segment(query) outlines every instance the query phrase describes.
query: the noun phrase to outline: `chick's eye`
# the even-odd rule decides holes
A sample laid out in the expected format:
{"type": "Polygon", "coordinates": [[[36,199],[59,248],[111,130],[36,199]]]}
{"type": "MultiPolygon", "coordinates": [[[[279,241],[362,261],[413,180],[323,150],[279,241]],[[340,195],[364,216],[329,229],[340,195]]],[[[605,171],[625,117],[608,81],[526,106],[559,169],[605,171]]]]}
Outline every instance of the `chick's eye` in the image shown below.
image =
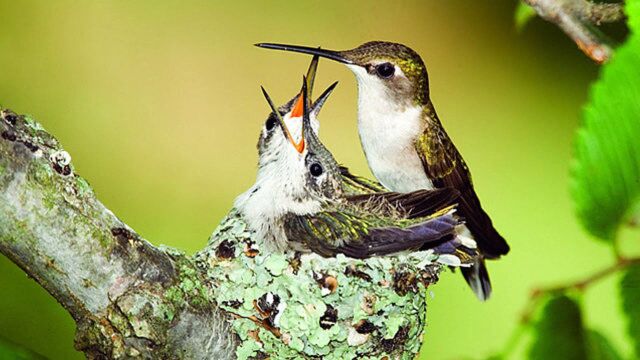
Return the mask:
{"type": "Polygon", "coordinates": [[[387,63],[382,63],[376,66],[376,71],[379,77],[384,78],[389,78],[393,76],[395,71],[395,68],[393,64],[386,62],[387,63]]]}
{"type": "Polygon", "coordinates": [[[272,130],[275,126],[277,122],[277,120],[273,117],[268,117],[270,118],[266,121],[265,126],[268,131],[272,130]]]}
{"type": "Polygon", "coordinates": [[[322,166],[318,163],[312,163],[309,168],[310,172],[312,176],[316,177],[320,176],[323,172],[323,170],[322,166]]]}

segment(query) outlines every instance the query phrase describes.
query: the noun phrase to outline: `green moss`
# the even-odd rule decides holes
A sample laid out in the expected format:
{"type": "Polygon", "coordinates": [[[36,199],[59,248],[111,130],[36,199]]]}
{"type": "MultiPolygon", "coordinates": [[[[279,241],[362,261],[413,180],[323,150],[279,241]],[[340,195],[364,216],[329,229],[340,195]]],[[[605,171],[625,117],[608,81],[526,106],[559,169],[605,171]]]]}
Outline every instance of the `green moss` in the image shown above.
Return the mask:
{"type": "Polygon", "coordinates": [[[42,198],[43,204],[47,210],[52,210],[58,201],[60,194],[60,185],[55,180],[55,173],[47,163],[38,161],[32,161],[30,164],[27,174],[28,182],[28,186],[35,190],[36,192],[40,192],[43,194],[42,198]]]}
{"type": "Polygon", "coordinates": [[[193,306],[198,307],[210,303],[210,299],[208,295],[208,291],[202,282],[192,264],[188,264],[190,266],[184,265],[180,268],[181,281],[179,285],[184,294],[188,294],[189,303],[193,306]]]}
{"type": "Polygon", "coordinates": [[[112,239],[106,232],[101,229],[95,229],[92,234],[93,239],[98,241],[103,250],[108,250],[110,247],[112,240],[112,239]]]}
{"type": "Polygon", "coordinates": [[[183,307],[186,302],[184,298],[184,294],[180,287],[178,286],[172,286],[166,290],[164,294],[164,298],[169,301],[173,304],[178,307],[183,307]]]}
{"type": "Polygon", "coordinates": [[[56,206],[57,198],[52,192],[45,192],[43,197],[42,200],[43,204],[47,210],[52,210],[56,206]]]}
{"type": "Polygon", "coordinates": [[[165,298],[177,307],[183,307],[187,305],[197,308],[205,307],[211,304],[212,300],[210,296],[209,291],[203,283],[198,271],[194,267],[193,263],[185,258],[179,258],[176,265],[179,270],[179,280],[176,285],[172,286],[165,291],[165,298]]]}
{"type": "Polygon", "coordinates": [[[11,229],[11,231],[7,233],[5,237],[0,238],[0,242],[11,243],[19,243],[26,242],[32,239],[33,237],[30,232],[26,221],[16,219],[10,216],[2,216],[0,219],[0,228],[5,229],[11,229]]]}
{"type": "Polygon", "coordinates": [[[45,130],[40,123],[35,120],[29,115],[24,115],[24,119],[26,127],[30,136],[34,137],[38,136],[40,132],[44,132],[45,130]]]}
{"type": "Polygon", "coordinates": [[[34,186],[50,190],[56,192],[58,191],[54,178],[55,173],[50,166],[46,163],[38,161],[35,161],[31,163],[28,174],[28,178],[34,186]]]}
{"type": "Polygon", "coordinates": [[[75,181],[76,193],[81,197],[86,195],[92,193],[92,190],[88,182],[83,178],[79,176],[75,176],[75,181]]]}
{"type": "Polygon", "coordinates": [[[173,306],[166,304],[162,304],[157,307],[158,313],[157,315],[169,322],[172,322],[175,316],[175,309],[173,306]]]}
{"type": "Polygon", "coordinates": [[[189,293],[193,291],[195,287],[195,285],[193,281],[191,279],[187,278],[183,280],[180,286],[182,290],[186,293],[189,293]]]}
{"type": "Polygon", "coordinates": [[[129,324],[127,317],[123,313],[117,309],[109,308],[107,314],[107,318],[113,327],[117,329],[122,335],[126,337],[131,335],[129,324]]]}

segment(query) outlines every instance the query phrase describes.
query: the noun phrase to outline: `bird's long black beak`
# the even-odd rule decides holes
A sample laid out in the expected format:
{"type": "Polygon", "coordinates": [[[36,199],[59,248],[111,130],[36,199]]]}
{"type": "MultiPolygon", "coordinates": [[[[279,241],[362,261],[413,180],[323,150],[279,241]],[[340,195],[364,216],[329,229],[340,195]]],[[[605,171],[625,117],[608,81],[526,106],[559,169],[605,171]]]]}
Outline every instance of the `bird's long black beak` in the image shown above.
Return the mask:
{"type": "Polygon", "coordinates": [[[316,55],[346,64],[356,64],[351,60],[342,55],[341,51],[336,51],[323,49],[304,46],[292,45],[279,44],[271,43],[258,43],[254,45],[262,48],[296,52],[303,53],[312,55],[316,55]]]}
{"type": "Polygon", "coordinates": [[[310,118],[310,106],[311,106],[310,102],[307,84],[307,78],[303,76],[302,87],[302,92],[301,90],[302,96],[303,109],[302,124],[302,141],[307,141],[306,139],[308,138],[310,133],[314,133],[311,127],[310,118]]]}
{"type": "Polygon", "coordinates": [[[337,85],[339,83],[336,81],[327,88],[318,98],[312,105],[310,110],[311,114],[312,114],[317,117],[324,104],[337,85]]]}
{"type": "Polygon", "coordinates": [[[309,68],[308,68],[306,77],[307,81],[307,86],[309,94],[308,93],[310,99],[313,89],[316,75],[319,61],[319,57],[318,55],[314,55],[310,63],[309,68]]]}
{"type": "MultiPolygon", "coordinates": [[[[314,110],[308,96],[307,79],[303,76],[302,95],[303,112],[302,127],[302,137],[301,142],[304,142],[305,147],[308,147],[310,152],[312,148],[318,151],[322,150],[327,151],[326,149],[311,126],[311,115],[314,110]]],[[[337,82],[329,87],[320,97],[316,103],[319,101],[324,102],[328,96],[335,87],[337,82]]]]}

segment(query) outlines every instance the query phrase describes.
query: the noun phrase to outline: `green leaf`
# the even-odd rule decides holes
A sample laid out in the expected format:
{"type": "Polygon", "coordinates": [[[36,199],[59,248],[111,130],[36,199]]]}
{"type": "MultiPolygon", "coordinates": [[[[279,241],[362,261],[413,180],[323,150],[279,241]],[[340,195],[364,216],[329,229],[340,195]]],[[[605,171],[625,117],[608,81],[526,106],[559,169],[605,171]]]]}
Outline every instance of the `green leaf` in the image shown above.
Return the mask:
{"type": "Polygon", "coordinates": [[[585,335],[581,315],[580,306],[573,300],[565,295],[561,295],[552,298],[548,301],[544,308],[540,319],[535,326],[534,341],[529,351],[529,355],[530,359],[539,359],[552,360],[556,359],[569,360],[573,359],[582,360],[587,358],[587,349],[585,335]]]}
{"type": "Polygon", "coordinates": [[[530,6],[521,1],[519,1],[517,6],[515,10],[514,19],[516,30],[521,31],[524,27],[532,18],[536,16],[535,10],[530,6]]]}
{"type": "Polygon", "coordinates": [[[620,288],[623,312],[627,315],[628,325],[628,332],[634,343],[634,347],[637,358],[640,358],[640,276],[640,265],[635,265],[627,269],[624,274],[620,284],[620,288]]]}
{"type": "Polygon", "coordinates": [[[618,352],[606,337],[599,332],[595,330],[588,330],[587,338],[588,340],[588,348],[589,360],[621,360],[623,359],[618,352]]]}
{"type": "Polygon", "coordinates": [[[626,12],[629,17],[629,24],[632,33],[626,43],[617,49],[611,61],[603,67],[600,78],[592,87],[590,93],[590,100],[583,112],[583,124],[577,135],[575,157],[572,175],[572,193],[577,210],[578,217],[588,232],[606,241],[614,239],[620,225],[630,220],[637,211],[640,195],[640,115],[640,0],[629,0],[627,4],[626,12]]]}

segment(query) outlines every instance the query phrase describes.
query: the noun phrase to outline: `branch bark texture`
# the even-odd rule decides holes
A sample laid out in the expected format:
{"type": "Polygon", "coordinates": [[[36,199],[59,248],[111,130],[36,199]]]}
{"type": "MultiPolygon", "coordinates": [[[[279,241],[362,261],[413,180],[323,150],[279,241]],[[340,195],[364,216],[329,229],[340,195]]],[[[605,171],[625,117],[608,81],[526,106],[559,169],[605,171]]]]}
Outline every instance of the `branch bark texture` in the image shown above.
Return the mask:
{"type": "Polygon", "coordinates": [[[588,0],[522,0],[527,4],[533,8],[539,16],[546,20],[555,24],[569,36],[587,56],[598,63],[604,63],[611,57],[613,50],[604,40],[600,34],[594,29],[594,25],[599,25],[603,23],[614,22],[619,21],[625,18],[623,10],[622,4],[618,3],[594,3],[588,0]]]}
{"type": "Polygon", "coordinates": [[[19,266],[50,293],[72,315],[78,326],[75,346],[90,358],[190,358],[195,359],[232,357],[236,339],[225,328],[225,314],[219,310],[205,289],[193,285],[203,282],[190,259],[178,251],[156,248],[139,236],[96,199],[88,183],[74,172],[69,156],[55,139],[33,120],[3,109],[0,128],[0,251],[19,266]]]}

